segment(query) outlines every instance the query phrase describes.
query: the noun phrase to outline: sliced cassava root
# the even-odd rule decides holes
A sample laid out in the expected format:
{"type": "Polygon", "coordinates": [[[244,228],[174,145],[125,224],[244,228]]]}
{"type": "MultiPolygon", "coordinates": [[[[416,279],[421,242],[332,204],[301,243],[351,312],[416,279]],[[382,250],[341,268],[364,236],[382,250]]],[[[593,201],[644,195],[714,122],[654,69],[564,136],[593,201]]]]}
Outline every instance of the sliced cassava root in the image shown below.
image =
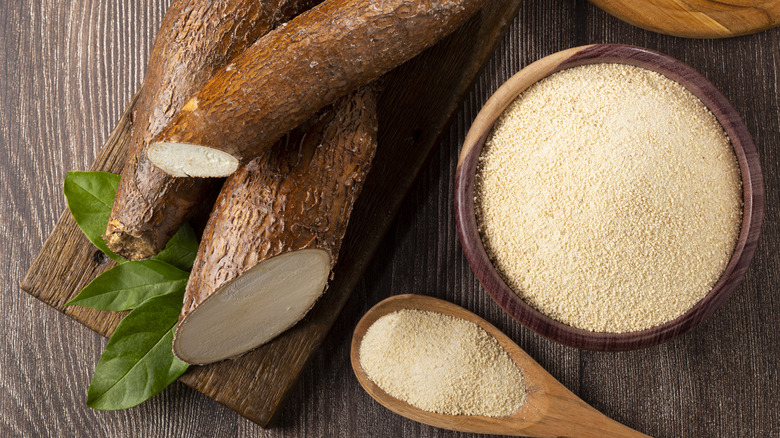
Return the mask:
{"type": "Polygon", "coordinates": [[[477,0],[328,0],[264,36],[213,77],[182,109],[173,121],[155,137],[147,153],[149,160],[171,175],[212,176],[227,176],[240,164],[245,163],[264,151],[288,131],[306,120],[324,106],[408,60],[457,28],[481,7],[482,2],[477,0]],[[197,145],[221,152],[210,155],[197,145]]]}
{"type": "Polygon", "coordinates": [[[219,70],[260,37],[281,23],[319,2],[315,0],[173,0],[164,18],[151,54],[144,84],[141,88],[134,115],[130,150],[104,237],[110,249],[122,257],[133,260],[146,259],[158,253],[181,225],[188,220],[198,206],[218,182],[204,179],[174,178],[162,171],[147,160],[145,151],[151,139],[169,123],[182,105],[219,70]]]}
{"type": "Polygon", "coordinates": [[[329,274],[336,260],[355,200],[359,194],[375,153],[377,126],[375,92],[369,87],[364,87],[339,100],[309,123],[294,130],[267,152],[241,168],[226,181],[205,230],[187,287],[183,308],[173,342],[174,353],[183,360],[195,364],[209,363],[239,355],[270,340],[299,321],[324,292],[329,274]]]}

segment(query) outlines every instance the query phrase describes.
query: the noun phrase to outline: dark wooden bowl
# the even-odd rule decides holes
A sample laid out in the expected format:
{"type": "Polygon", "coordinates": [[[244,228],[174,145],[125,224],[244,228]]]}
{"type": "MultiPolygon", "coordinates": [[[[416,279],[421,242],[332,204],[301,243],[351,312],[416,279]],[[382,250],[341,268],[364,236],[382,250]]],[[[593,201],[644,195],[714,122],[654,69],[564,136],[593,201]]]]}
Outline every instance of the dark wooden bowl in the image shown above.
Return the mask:
{"type": "Polygon", "coordinates": [[[538,334],[565,345],[588,350],[613,351],[636,349],[665,342],[692,329],[714,313],[734,291],[743,278],[757,246],[763,220],[764,202],[764,190],[760,166],[755,146],[742,119],[724,96],[705,78],[688,66],[666,55],[634,46],[605,44],[578,47],[562,51],[546,57],[526,67],[503,84],[487,102],[477,116],[466,137],[457,166],[455,184],[455,209],[459,237],[466,256],[479,281],[490,295],[509,315],[538,334]],[[636,66],[660,73],[686,87],[710,109],[729,136],[740,167],[743,186],[743,216],[740,234],[729,264],[711,291],[698,303],[678,318],[647,330],[623,333],[593,332],[569,326],[544,315],[523,301],[502,279],[487,256],[478,232],[474,211],[474,184],[476,168],[483,145],[495,122],[507,106],[522,92],[535,82],[555,72],[580,65],[596,63],[618,63],[636,66]]]}

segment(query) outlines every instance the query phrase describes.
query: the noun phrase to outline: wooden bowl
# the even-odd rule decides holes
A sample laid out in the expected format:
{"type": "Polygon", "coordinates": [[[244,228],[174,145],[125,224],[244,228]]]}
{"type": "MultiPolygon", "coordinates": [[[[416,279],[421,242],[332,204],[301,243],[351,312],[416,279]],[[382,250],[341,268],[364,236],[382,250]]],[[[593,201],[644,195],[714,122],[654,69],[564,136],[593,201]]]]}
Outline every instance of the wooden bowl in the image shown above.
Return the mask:
{"type": "Polygon", "coordinates": [[[780,3],[763,0],[745,0],[733,1],[711,0],[588,0],[594,5],[619,19],[641,28],[670,35],[691,38],[726,38],[759,32],[780,24],[780,3]]]}
{"type": "Polygon", "coordinates": [[[665,342],[694,328],[715,312],[733,292],[743,277],[756,249],[763,219],[764,203],[764,190],[760,166],[755,146],[742,119],[724,96],[705,78],[688,66],[668,56],[642,48],[623,45],[602,44],[578,47],[562,51],[546,57],[526,67],[503,84],[487,102],[477,116],[467,135],[460,155],[455,178],[455,205],[458,234],[466,256],[479,281],[490,295],[509,315],[538,334],[565,345],[588,350],[613,351],[636,349],[665,342]],[[729,263],[718,281],[705,297],[681,316],[664,324],[646,330],[623,333],[594,332],[572,327],[544,315],[526,303],[503,281],[487,255],[478,232],[474,210],[474,185],[476,168],[482,148],[495,122],[509,104],[532,84],[553,73],[576,66],[597,63],[618,63],[641,67],[662,74],[684,86],[695,95],[711,110],[730,138],[741,172],[743,188],[743,219],[737,243],[729,263]]]}

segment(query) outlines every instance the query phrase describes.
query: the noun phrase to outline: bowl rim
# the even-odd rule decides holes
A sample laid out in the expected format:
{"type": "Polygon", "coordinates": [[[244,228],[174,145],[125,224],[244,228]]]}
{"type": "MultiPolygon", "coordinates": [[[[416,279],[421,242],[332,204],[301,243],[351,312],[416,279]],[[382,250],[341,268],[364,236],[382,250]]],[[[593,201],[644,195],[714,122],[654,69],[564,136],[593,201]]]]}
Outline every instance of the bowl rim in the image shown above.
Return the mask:
{"type": "Polygon", "coordinates": [[[525,67],[506,81],[488,100],[477,115],[466,136],[457,165],[454,188],[454,202],[458,235],[467,260],[480,283],[501,308],[520,323],[538,334],[556,342],[576,348],[599,351],[617,351],[644,348],[670,340],[693,329],[714,313],[734,291],[743,278],[757,247],[764,216],[764,187],[757,151],[745,123],[725,96],[708,80],[691,67],[667,55],[641,47],[618,44],[594,44],[567,49],[547,56],[525,67]],[[502,279],[488,257],[479,234],[474,213],[474,183],[478,159],[484,144],[495,122],[508,105],[532,84],[558,71],[581,65],[599,63],[616,63],[636,66],[657,72],[679,83],[700,99],[715,116],[729,137],[740,168],[743,194],[743,211],[740,231],[731,259],[715,285],[699,302],[675,319],[645,330],[624,333],[594,332],[570,326],[546,316],[522,300],[502,279]]]}

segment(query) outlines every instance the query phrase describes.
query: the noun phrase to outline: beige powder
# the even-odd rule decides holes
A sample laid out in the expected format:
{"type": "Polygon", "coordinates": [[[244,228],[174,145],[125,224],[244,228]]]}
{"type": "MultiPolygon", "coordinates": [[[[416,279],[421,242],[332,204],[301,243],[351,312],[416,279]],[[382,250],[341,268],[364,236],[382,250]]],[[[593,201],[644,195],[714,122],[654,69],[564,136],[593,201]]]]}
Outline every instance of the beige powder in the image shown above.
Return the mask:
{"type": "Polygon", "coordinates": [[[417,310],[400,310],[381,317],[368,329],[362,340],[359,353],[361,366],[371,380],[390,395],[423,410],[431,412],[454,415],[506,416],[517,411],[525,398],[525,387],[522,376],[516,365],[493,337],[472,322],[433,312],[417,310]]]}
{"type": "Polygon", "coordinates": [[[673,320],[700,301],[719,279],[731,256],[741,224],[741,184],[739,168],[729,140],[711,112],[685,88],[661,75],[641,68],[617,64],[597,64],[573,68],[554,74],[529,88],[506,109],[487,140],[478,165],[475,200],[477,219],[485,249],[506,282],[522,299],[546,315],[574,327],[601,332],[625,332],[646,329],[673,320]]]}

